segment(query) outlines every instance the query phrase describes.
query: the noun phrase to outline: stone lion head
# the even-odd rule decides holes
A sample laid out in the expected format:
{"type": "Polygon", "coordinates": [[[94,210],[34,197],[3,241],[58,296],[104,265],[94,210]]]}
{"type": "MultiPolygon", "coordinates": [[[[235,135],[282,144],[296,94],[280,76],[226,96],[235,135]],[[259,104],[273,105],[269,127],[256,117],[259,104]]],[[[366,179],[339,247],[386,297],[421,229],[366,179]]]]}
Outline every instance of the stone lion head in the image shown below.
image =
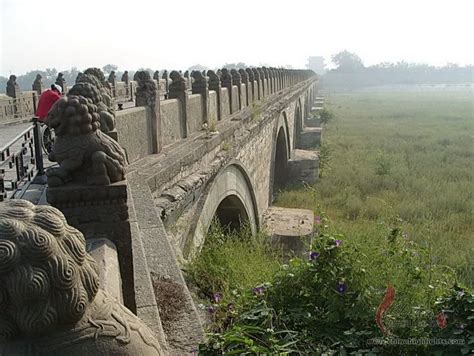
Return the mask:
{"type": "Polygon", "coordinates": [[[55,133],[59,136],[66,135],[76,135],[87,134],[100,128],[100,117],[97,106],[93,102],[91,99],[78,95],[69,95],[58,100],[51,109],[46,120],[47,125],[55,129],[55,133]]]}
{"type": "Polygon", "coordinates": [[[94,299],[98,291],[99,283],[97,266],[91,256],[86,253],[85,240],[81,232],[68,225],[61,211],[49,206],[34,205],[25,200],[10,200],[0,204],[0,341],[7,341],[19,337],[37,336],[51,331],[61,326],[74,325],[82,318],[88,306],[94,299]]]}

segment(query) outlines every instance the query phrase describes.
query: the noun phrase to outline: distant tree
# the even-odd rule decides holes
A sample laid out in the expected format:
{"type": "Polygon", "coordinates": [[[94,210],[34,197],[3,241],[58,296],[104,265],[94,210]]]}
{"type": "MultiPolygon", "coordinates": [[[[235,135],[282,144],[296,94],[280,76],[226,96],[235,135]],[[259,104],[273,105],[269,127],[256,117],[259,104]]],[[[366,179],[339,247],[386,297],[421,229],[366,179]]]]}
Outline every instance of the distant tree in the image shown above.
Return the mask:
{"type": "Polygon", "coordinates": [[[197,65],[194,65],[188,68],[188,69],[190,72],[193,71],[199,71],[208,70],[209,68],[200,64],[195,64],[197,65]]]}
{"type": "Polygon", "coordinates": [[[117,71],[118,67],[117,65],[112,64],[108,64],[102,67],[103,71],[107,74],[110,74],[111,71],[117,71]]]}
{"type": "Polygon", "coordinates": [[[238,62],[240,63],[225,63],[222,67],[222,68],[233,69],[247,68],[250,67],[246,64],[242,62],[238,62]]]}
{"type": "Polygon", "coordinates": [[[336,54],[331,57],[332,62],[337,66],[337,71],[344,72],[354,72],[361,71],[364,67],[361,58],[356,54],[345,50],[336,54]]]}
{"type": "Polygon", "coordinates": [[[322,75],[326,72],[325,63],[324,57],[320,56],[312,56],[308,58],[308,63],[306,66],[307,68],[312,70],[316,73],[320,75],[322,75]]]}

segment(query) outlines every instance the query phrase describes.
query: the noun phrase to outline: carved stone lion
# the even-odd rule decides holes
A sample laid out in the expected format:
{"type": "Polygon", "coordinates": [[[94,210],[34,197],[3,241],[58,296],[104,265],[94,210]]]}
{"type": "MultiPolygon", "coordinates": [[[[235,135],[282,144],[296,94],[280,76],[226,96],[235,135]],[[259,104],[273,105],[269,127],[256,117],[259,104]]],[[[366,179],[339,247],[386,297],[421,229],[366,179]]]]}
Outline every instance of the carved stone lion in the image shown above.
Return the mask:
{"type": "Polygon", "coordinates": [[[69,92],[69,94],[77,95],[81,95],[88,98],[93,99],[95,105],[97,105],[100,117],[101,127],[100,126],[101,131],[106,133],[115,130],[115,111],[113,97],[109,81],[105,81],[105,77],[102,71],[98,68],[87,68],[84,73],[79,73],[76,79],[76,83],[73,88],[69,92]]]}
{"type": "Polygon", "coordinates": [[[53,128],[56,134],[56,140],[48,159],[59,163],[59,167],[50,168],[47,172],[49,186],[53,187],[62,185],[70,181],[76,181],[83,184],[92,185],[107,185],[124,179],[126,162],[126,156],[119,144],[99,130],[100,124],[100,116],[96,106],[91,99],[81,96],[69,95],[58,100],[50,111],[46,120],[47,125],[53,128]]]}
{"type": "Polygon", "coordinates": [[[25,200],[10,200],[0,204],[0,355],[22,355],[26,356],[53,355],[77,356],[82,355],[164,355],[163,351],[153,333],[138,318],[122,305],[99,289],[97,265],[91,256],[86,252],[84,235],[69,225],[60,211],[50,206],[36,206],[25,200]]]}
{"type": "Polygon", "coordinates": [[[155,81],[151,79],[150,75],[148,71],[138,71],[134,74],[137,82],[136,95],[136,102],[137,106],[154,106],[156,99],[156,93],[157,89],[155,81]]]}

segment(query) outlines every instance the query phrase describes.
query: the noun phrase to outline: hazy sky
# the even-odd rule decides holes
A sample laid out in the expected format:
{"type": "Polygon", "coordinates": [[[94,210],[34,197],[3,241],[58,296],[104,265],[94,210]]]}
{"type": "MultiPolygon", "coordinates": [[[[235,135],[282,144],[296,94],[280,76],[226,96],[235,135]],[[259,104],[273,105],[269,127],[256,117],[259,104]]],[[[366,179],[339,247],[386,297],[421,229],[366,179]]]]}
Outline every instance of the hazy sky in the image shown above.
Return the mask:
{"type": "Polygon", "coordinates": [[[290,0],[286,1],[248,0],[229,1],[225,0],[75,0],[0,0],[0,75],[22,74],[29,70],[56,67],[59,71],[75,67],[82,69],[91,66],[102,66],[108,63],[117,64],[121,70],[148,67],[155,69],[184,69],[196,63],[212,67],[228,62],[243,62],[254,65],[265,64],[273,66],[290,65],[296,68],[303,68],[309,55],[321,55],[329,59],[331,55],[345,49],[355,52],[363,59],[365,65],[402,60],[440,65],[452,62],[463,64],[474,64],[474,0],[451,0],[447,1],[427,0],[290,0]]]}

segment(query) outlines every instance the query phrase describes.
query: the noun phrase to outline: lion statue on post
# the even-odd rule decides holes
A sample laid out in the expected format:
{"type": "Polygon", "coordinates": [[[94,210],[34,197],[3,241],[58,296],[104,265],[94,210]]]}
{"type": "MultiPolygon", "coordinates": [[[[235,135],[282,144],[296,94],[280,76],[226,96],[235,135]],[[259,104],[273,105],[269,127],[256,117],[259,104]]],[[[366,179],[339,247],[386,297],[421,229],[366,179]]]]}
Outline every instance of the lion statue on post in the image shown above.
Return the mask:
{"type": "Polygon", "coordinates": [[[62,213],[53,207],[41,205],[36,206],[25,200],[10,200],[0,204],[0,355],[19,355],[28,356],[47,355],[68,356],[91,355],[143,355],[147,356],[164,355],[163,349],[149,328],[126,308],[99,288],[98,268],[95,261],[86,251],[85,239],[81,232],[68,225],[62,213]]]}
{"type": "Polygon", "coordinates": [[[116,141],[100,131],[100,117],[97,107],[91,99],[78,95],[69,95],[57,101],[49,113],[45,123],[55,130],[56,140],[49,157],[50,161],[59,162],[59,167],[50,168],[47,172],[49,187],[59,186],[71,181],[89,185],[107,185],[124,179],[126,162],[125,152],[116,141]]]}

